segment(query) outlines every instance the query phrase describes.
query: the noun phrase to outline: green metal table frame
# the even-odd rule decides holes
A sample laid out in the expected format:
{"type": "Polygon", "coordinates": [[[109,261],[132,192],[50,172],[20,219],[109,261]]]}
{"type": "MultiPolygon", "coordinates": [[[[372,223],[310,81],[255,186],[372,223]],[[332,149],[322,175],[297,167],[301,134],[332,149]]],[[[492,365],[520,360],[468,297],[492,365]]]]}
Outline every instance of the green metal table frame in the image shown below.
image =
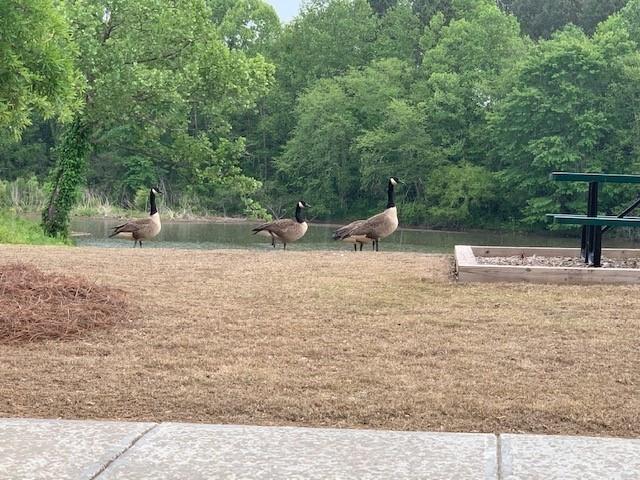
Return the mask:
{"type": "MultiPolygon", "coordinates": [[[[597,210],[599,183],[606,183],[640,184],[640,175],[566,172],[551,172],[550,179],[556,181],[576,181],[587,182],[589,186],[587,200],[587,217],[598,217],[597,210]]],[[[612,226],[608,225],[603,228],[603,224],[587,225],[583,224],[581,238],[581,255],[584,259],[586,263],[595,267],[599,267],[601,262],[602,238],[602,234],[612,226]]],[[[616,218],[622,218],[639,205],[640,205],[640,198],[629,207],[616,218]]]]}

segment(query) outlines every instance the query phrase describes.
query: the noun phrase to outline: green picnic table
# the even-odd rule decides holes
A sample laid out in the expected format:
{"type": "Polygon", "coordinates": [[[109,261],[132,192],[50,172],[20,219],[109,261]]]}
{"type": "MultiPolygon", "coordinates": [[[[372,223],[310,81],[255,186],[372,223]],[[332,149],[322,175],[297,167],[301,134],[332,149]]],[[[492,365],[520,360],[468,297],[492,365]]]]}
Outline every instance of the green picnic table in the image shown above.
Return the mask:
{"type": "Polygon", "coordinates": [[[581,244],[581,256],[589,266],[600,267],[602,246],[602,234],[612,227],[623,226],[640,227],[640,217],[629,217],[628,214],[640,205],[640,197],[633,203],[617,216],[598,216],[598,192],[600,183],[640,184],[640,175],[591,173],[554,172],[549,175],[552,181],[575,181],[588,182],[589,186],[587,200],[587,215],[553,214],[546,215],[558,224],[567,224],[582,225],[581,244]]]}

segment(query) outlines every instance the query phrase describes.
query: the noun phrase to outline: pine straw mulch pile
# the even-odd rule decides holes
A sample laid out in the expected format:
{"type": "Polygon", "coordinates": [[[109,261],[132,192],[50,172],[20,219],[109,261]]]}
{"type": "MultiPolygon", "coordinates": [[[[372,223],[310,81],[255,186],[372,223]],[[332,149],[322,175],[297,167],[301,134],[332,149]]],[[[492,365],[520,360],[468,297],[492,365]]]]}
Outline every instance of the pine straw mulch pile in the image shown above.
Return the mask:
{"type": "Polygon", "coordinates": [[[99,285],[82,277],[57,275],[42,272],[31,265],[20,263],[0,265],[0,343],[17,343],[48,339],[64,339],[77,337],[84,332],[98,328],[106,328],[129,320],[129,308],[123,291],[109,287],[99,285]]]}

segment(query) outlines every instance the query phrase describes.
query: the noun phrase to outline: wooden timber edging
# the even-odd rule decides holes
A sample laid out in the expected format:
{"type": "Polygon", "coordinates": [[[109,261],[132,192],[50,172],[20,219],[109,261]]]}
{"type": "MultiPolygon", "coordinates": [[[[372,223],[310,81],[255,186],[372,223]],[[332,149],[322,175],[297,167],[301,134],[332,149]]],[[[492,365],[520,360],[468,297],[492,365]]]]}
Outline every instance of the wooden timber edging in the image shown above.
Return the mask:
{"type": "MultiPolygon", "coordinates": [[[[455,262],[458,281],[462,283],[479,282],[517,282],[567,284],[640,284],[640,269],[620,268],[568,267],[494,265],[478,264],[477,257],[517,256],[521,254],[525,256],[579,256],[581,250],[577,248],[534,247],[507,247],[455,245],[455,262]]],[[[603,249],[603,254],[612,258],[640,257],[640,250],[632,249],[603,249]]]]}

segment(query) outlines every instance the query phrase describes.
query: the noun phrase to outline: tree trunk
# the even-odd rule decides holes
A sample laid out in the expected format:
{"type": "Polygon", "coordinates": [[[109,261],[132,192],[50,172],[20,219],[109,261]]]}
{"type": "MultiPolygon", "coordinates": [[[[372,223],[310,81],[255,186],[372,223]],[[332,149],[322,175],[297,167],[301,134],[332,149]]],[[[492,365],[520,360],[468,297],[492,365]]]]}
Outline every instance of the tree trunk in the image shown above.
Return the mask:
{"type": "Polygon", "coordinates": [[[81,117],[77,117],[63,135],[60,147],[56,149],[56,165],[52,173],[51,181],[52,185],[50,198],[42,216],[42,226],[47,235],[57,237],[66,237],[68,234],[69,216],[77,200],[78,189],[83,182],[86,168],[86,159],[89,149],[88,130],[81,117]]]}

